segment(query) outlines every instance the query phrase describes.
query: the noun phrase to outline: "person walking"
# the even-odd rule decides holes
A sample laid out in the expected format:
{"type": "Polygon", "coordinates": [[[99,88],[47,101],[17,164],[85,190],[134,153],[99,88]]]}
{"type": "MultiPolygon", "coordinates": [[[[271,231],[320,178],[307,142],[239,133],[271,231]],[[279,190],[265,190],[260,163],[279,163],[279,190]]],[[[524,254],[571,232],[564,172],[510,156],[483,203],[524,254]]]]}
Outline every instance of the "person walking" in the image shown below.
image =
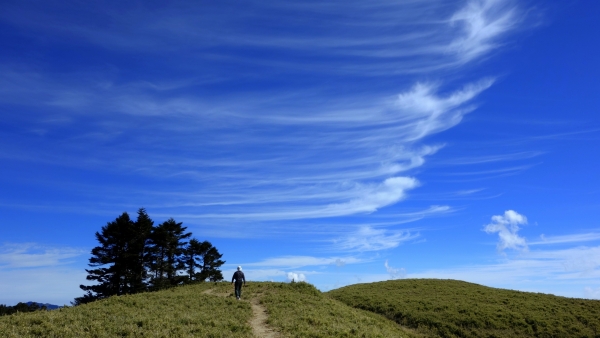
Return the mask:
{"type": "Polygon", "coordinates": [[[232,278],[232,285],[235,281],[235,291],[236,299],[239,300],[241,299],[242,287],[242,285],[245,286],[245,277],[241,266],[239,266],[238,265],[236,273],[235,271],[232,278]]]}

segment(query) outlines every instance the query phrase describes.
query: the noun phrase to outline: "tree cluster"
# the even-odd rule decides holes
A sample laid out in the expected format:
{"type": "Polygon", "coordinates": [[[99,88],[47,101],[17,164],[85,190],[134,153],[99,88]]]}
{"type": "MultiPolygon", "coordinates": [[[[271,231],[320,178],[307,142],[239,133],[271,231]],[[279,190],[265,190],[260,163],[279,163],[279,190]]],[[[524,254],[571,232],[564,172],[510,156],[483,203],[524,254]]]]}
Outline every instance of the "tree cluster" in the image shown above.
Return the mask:
{"type": "Polygon", "coordinates": [[[74,305],[86,303],[115,295],[132,294],[141,292],[158,290],[178,285],[209,280],[218,281],[224,279],[219,267],[225,263],[221,258],[222,256],[210,242],[191,239],[192,234],[180,223],[171,218],[156,227],[145,210],[141,208],[135,221],[125,212],[113,221],[106,224],[95,236],[100,245],[92,249],[86,280],[95,281],[95,285],[79,285],[86,293],[81,297],[75,298],[74,305]]]}
{"type": "Polygon", "coordinates": [[[41,310],[47,310],[46,306],[38,304],[34,302],[28,304],[28,303],[19,302],[16,306],[8,306],[0,303],[0,316],[8,315],[13,314],[19,312],[31,312],[41,310]]]}

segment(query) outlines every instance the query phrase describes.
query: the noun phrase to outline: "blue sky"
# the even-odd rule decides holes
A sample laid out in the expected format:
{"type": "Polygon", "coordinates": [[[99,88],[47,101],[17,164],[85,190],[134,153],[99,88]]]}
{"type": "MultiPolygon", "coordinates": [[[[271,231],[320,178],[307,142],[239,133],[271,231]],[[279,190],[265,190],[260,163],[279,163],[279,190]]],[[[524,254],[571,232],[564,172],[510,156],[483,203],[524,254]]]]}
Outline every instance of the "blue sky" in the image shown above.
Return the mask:
{"type": "Polygon", "coordinates": [[[498,287],[584,298],[600,298],[600,180],[597,172],[600,136],[598,55],[600,51],[600,5],[593,1],[430,0],[392,1],[291,1],[149,2],[23,1],[3,1],[0,7],[0,277],[0,303],[11,304],[28,300],[64,304],[83,293],[80,289],[96,231],[125,211],[133,214],[142,206],[158,224],[171,217],[181,222],[200,240],[209,240],[224,254],[226,278],[241,264],[249,280],[306,280],[324,291],[350,284],[400,278],[452,278],[498,287]]]}

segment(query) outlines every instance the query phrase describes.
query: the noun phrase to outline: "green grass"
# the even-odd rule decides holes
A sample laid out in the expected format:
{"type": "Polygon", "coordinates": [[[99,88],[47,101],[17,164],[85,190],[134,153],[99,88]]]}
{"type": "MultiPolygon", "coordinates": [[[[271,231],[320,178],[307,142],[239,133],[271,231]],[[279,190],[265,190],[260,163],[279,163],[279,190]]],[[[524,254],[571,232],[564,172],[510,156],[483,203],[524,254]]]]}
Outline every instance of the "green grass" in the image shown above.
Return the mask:
{"type": "Polygon", "coordinates": [[[231,298],[225,298],[201,294],[213,284],[207,283],[175,288],[163,291],[115,297],[79,306],[50,311],[42,311],[30,313],[21,313],[0,318],[0,337],[206,337],[252,337],[252,330],[248,322],[252,314],[250,305],[246,302],[238,302],[231,298]]]}
{"type": "Polygon", "coordinates": [[[544,294],[522,292],[491,288],[475,284],[453,280],[407,279],[349,286],[328,292],[329,296],[353,307],[378,313],[400,324],[414,329],[418,332],[428,336],[455,337],[600,337],[600,301],[568,298],[544,294]]]}
{"type": "MultiPolygon", "coordinates": [[[[261,304],[267,309],[269,326],[280,333],[281,337],[309,337],[313,338],[326,337],[420,337],[410,330],[403,328],[380,315],[357,309],[352,308],[323,294],[310,284],[306,283],[286,283],[254,282],[248,284],[243,290],[242,299],[258,298],[261,304]]],[[[215,292],[233,298],[233,287],[227,283],[218,283],[215,292]]]]}
{"type": "Polygon", "coordinates": [[[252,314],[251,302],[258,302],[267,310],[269,326],[283,337],[565,337],[600,337],[600,301],[576,299],[490,288],[461,281],[417,279],[354,285],[323,293],[307,283],[285,283],[251,282],[243,290],[243,301],[234,300],[232,284],[226,283],[204,283],[179,287],[162,291],[110,298],[84,305],[56,310],[21,313],[0,317],[0,337],[250,337],[254,337],[250,321],[252,314]],[[202,293],[210,289],[210,294],[202,293]]]}

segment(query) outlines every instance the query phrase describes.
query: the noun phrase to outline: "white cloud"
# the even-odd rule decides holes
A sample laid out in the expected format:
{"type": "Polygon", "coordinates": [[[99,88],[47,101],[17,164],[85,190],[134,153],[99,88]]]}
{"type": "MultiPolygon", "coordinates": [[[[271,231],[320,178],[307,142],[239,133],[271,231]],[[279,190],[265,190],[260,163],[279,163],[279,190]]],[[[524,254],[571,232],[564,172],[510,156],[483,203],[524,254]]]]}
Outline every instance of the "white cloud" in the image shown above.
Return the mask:
{"type": "Polygon", "coordinates": [[[80,296],[84,293],[79,288],[79,284],[86,284],[86,273],[83,266],[79,268],[71,266],[74,262],[83,265],[80,258],[86,251],[73,248],[50,247],[34,243],[5,243],[0,248],[0,303],[10,304],[31,301],[61,305],[67,304],[75,298],[80,296]]]}
{"type": "Polygon", "coordinates": [[[0,303],[9,305],[13,305],[19,302],[25,302],[30,301],[60,305],[67,305],[77,297],[81,297],[84,293],[78,286],[82,284],[90,284],[86,279],[87,274],[83,268],[74,268],[63,266],[56,266],[51,268],[46,267],[25,269],[15,269],[7,271],[0,270],[0,303]]]}
{"type": "Polygon", "coordinates": [[[600,287],[596,288],[589,287],[585,287],[584,290],[584,294],[586,298],[595,299],[600,299],[600,287]]]}
{"type": "MultiPolygon", "coordinates": [[[[179,54],[195,56],[197,60],[213,61],[201,53],[190,53],[189,46],[194,46],[194,51],[208,50],[225,54],[229,62],[237,62],[242,58],[227,53],[227,49],[235,50],[248,48],[278,52],[258,58],[248,58],[243,60],[257,66],[285,69],[294,66],[305,71],[348,73],[367,73],[374,75],[429,72],[454,66],[443,53],[449,50],[459,55],[461,61],[466,62],[481,56],[498,45],[498,38],[516,26],[515,10],[510,1],[496,0],[471,0],[447,19],[436,14],[446,12],[448,1],[425,1],[377,2],[366,4],[362,1],[326,2],[321,5],[290,2],[280,3],[263,2],[254,4],[237,13],[217,7],[208,9],[201,6],[165,6],[159,16],[151,8],[135,9],[135,14],[124,9],[90,14],[87,8],[78,8],[82,15],[102,16],[112,23],[110,27],[94,24],[95,20],[84,21],[72,20],[64,16],[51,15],[53,11],[64,12],[62,6],[56,4],[34,9],[12,6],[5,8],[4,20],[22,30],[68,37],[85,44],[100,45],[109,50],[119,49],[128,53],[136,52],[148,54],[169,55],[179,60],[179,54]],[[268,22],[284,28],[273,32],[254,26],[255,20],[268,22]],[[352,62],[356,57],[369,60],[358,67],[352,62]],[[309,28],[297,17],[311,17],[309,28]],[[278,54],[286,55],[291,53],[299,58],[276,58],[278,54]],[[448,25],[459,26],[459,29],[448,29],[448,25]],[[302,58],[309,55],[313,58],[302,58]]],[[[214,74],[207,66],[207,77],[214,74]]]]}
{"type": "Polygon", "coordinates": [[[469,84],[445,97],[440,97],[436,92],[439,86],[429,83],[418,83],[409,91],[399,94],[396,103],[396,108],[403,113],[416,118],[411,126],[412,130],[406,136],[408,141],[420,139],[428,135],[442,131],[452,127],[459,123],[464,115],[474,109],[474,107],[464,107],[464,105],[493,84],[494,79],[485,79],[477,82],[469,84]]]}
{"type": "MultiPolygon", "coordinates": [[[[419,144],[425,137],[452,128],[475,107],[475,98],[495,82],[488,78],[468,84],[412,82],[416,73],[434,81],[449,74],[436,71],[457,67],[456,55],[463,60],[473,60],[497,45],[497,38],[510,29],[513,9],[502,1],[471,1],[448,20],[448,3],[422,1],[367,3],[356,1],[352,5],[331,3],[321,5],[254,3],[252,13],[228,13],[224,18],[218,5],[212,13],[199,6],[163,8],[168,15],[160,18],[144,8],[133,17],[124,12],[106,10],[114,25],[101,28],[85,21],[57,22],[50,12],[15,6],[16,15],[4,18],[25,31],[40,31],[81,40],[77,43],[101,44],[108,51],[123,49],[130,53],[158,53],[178,70],[161,74],[186,74],[167,77],[130,73],[125,78],[116,68],[87,73],[65,73],[60,76],[33,66],[5,66],[0,69],[0,103],[23,107],[34,105],[39,114],[27,119],[27,128],[48,132],[70,130],[59,143],[45,143],[46,148],[21,149],[22,142],[2,143],[0,156],[23,157],[35,164],[59,163],[68,167],[101,168],[114,172],[165,178],[174,183],[151,192],[136,186],[124,193],[120,187],[62,182],[61,189],[71,189],[76,196],[109,190],[90,198],[89,207],[152,204],[164,215],[193,220],[207,231],[225,237],[268,235],[273,221],[335,217],[378,212],[407,198],[407,193],[419,185],[417,178],[401,173],[420,167],[443,146],[419,144]],[[310,78],[329,73],[358,75],[366,81],[353,89],[333,80],[330,86],[308,87],[282,86],[223,89],[239,80],[239,74],[231,74],[232,64],[248,71],[241,74],[256,74],[256,82],[275,83],[300,72],[310,78]],[[273,31],[258,29],[254,22],[263,18],[294,27],[298,13],[314,19],[312,30],[300,29],[273,31]],[[391,89],[375,77],[411,73],[410,83],[398,78],[401,87],[391,89]],[[232,49],[253,47],[262,58],[246,58],[232,49]],[[210,46],[211,53],[180,53],[191,45],[210,46]],[[220,82],[218,95],[197,95],[214,82],[220,82]],[[261,232],[237,231],[248,223],[260,224],[261,232]],[[117,148],[108,146],[124,136],[128,139],[117,148]],[[24,13],[35,14],[45,20],[34,20],[24,13]],[[186,55],[186,62],[177,62],[179,55],[186,55]],[[61,116],[50,124],[47,116],[61,116]],[[112,196],[98,204],[99,196],[112,196]],[[182,72],[181,65],[196,67],[182,72]],[[296,57],[286,57],[291,50],[296,57]],[[322,19],[333,15],[336,20],[322,19]],[[459,29],[448,29],[449,23],[459,29]]],[[[347,245],[362,250],[393,247],[405,239],[401,233],[387,232],[383,234],[372,233],[368,244],[348,238],[347,245]]],[[[316,230],[307,224],[306,231],[316,230]]]]}
{"type": "Polygon", "coordinates": [[[281,257],[269,258],[259,262],[247,263],[243,264],[243,266],[261,267],[283,267],[289,269],[310,266],[338,265],[341,261],[344,264],[354,264],[362,262],[364,261],[352,256],[344,257],[324,257],[302,256],[283,256],[281,257]]]}
{"type": "Polygon", "coordinates": [[[509,259],[502,259],[498,263],[486,265],[474,265],[432,270],[409,274],[408,278],[434,278],[462,280],[491,286],[539,292],[546,292],[573,297],[584,297],[582,291],[584,287],[597,282],[600,277],[600,247],[577,247],[559,250],[535,250],[525,251],[515,258],[509,259]]]}
{"type": "Polygon", "coordinates": [[[322,214],[335,216],[352,214],[356,213],[365,212],[369,213],[381,208],[397,202],[405,197],[405,192],[420,185],[416,179],[409,177],[393,177],[387,179],[382,183],[376,186],[364,188],[364,196],[357,198],[345,203],[335,204],[329,204],[322,214]]]}
{"type": "Polygon", "coordinates": [[[532,245],[544,245],[559,244],[580,242],[600,240],[600,233],[585,233],[583,234],[578,234],[558,236],[546,236],[542,234],[540,237],[540,241],[530,242],[527,244],[532,245]]]}
{"type": "Polygon", "coordinates": [[[362,226],[356,231],[334,241],[334,246],[336,250],[347,251],[355,251],[359,252],[384,250],[394,248],[401,244],[403,242],[417,238],[420,234],[414,234],[408,231],[398,230],[396,231],[383,229],[379,229],[369,226],[362,226]]]}
{"type": "Polygon", "coordinates": [[[449,46],[449,51],[456,53],[462,62],[467,62],[482,56],[499,46],[498,39],[506,33],[514,29],[517,22],[517,17],[516,8],[511,6],[512,1],[498,0],[470,0],[465,7],[454,14],[450,20],[450,25],[459,25],[462,29],[462,35],[456,38],[449,46]]]}
{"type": "Polygon", "coordinates": [[[525,238],[521,237],[516,233],[520,230],[519,225],[528,223],[526,217],[512,210],[508,210],[502,215],[496,215],[492,217],[492,223],[485,226],[483,230],[488,233],[498,233],[499,237],[499,242],[497,247],[499,251],[503,251],[505,249],[527,250],[527,244],[525,238]]]}
{"type": "Polygon", "coordinates": [[[302,273],[287,272],[287,280],[291,282],[291,281],[300,282],[305,282],[307,281],[306,276],[302,273]]]}
{"type": "Polygon", "coordinates": [[[398,279],[406,277],[406,270],[403,268],[395,268],[391,267],[388,263],[387,259],[384,264],[385,267],[391,279],[398,279]]]}
{"type": "Polygon", "coordinates": [[[80,249],[68,248],[55,248],[42,246],[34,243],[11,243],[0,246],[0,269],[17,268],[30,268],[54,266],[71,263],[71,259],[82,255],[87,252],[80,249]]]}

